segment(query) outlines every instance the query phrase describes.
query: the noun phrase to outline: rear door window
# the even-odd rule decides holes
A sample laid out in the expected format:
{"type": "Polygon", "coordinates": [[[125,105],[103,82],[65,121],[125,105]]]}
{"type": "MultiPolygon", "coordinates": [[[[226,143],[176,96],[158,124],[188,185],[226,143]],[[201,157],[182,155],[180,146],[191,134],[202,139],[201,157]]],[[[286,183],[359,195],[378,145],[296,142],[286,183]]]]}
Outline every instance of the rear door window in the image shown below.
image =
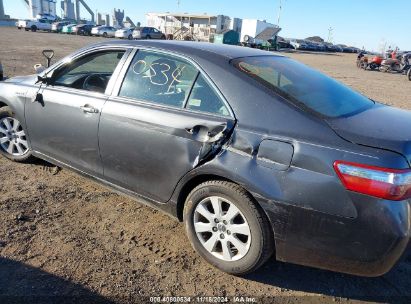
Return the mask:
{"type": "Polygon", "coordinates": [[[222,99],[215,90],[208,82],[203,75],[199,75],[199,76],[194,86],[186,107],[191,110],[207,113],[225,116],[230,116],[230,112],[222,99]]]}
{"type": "Polygon", "coordinates": [[[195,67],[185,60],[176,56],[165,54],[141,50],[136,55],[131,63],[120,90],[119,96],[153,103],[182,108],[189,96],[194,82],[198,75],[198,71],[195,67]]]}

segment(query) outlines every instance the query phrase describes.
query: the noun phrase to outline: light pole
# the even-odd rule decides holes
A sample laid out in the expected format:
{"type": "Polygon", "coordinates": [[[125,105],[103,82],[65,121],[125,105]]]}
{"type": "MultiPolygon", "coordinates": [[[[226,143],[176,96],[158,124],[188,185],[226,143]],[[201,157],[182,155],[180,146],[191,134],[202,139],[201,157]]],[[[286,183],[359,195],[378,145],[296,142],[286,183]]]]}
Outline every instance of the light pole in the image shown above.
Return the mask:
{"type": "Polygon", "coordinates": [[[332,43],[333,39],[333,30],[334,30],[331,26],[328,30],[329,34],[328,32],[328,41],[326,42],[331,43],[332,43]]]}
{"type": "Polygon", "coordinates": [[[282,0],[279,0],[279,7],[278,14],[277,25],[279,26],[281,18],[282,8],[282,0]]]}

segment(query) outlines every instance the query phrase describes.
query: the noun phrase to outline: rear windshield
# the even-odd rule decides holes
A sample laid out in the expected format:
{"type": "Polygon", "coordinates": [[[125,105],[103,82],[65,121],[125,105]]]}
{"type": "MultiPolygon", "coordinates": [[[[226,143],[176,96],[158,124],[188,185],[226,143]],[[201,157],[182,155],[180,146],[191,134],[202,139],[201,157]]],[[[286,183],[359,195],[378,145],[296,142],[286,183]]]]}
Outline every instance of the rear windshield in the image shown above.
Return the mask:
{"type": "Polygon", "coordinates": [[[232,61],[235,67],[241,71],[298,106],[309,109],[323,116],[334,118],[345,116],[350,116],[363,111],[371,107],[374,103],[373,101],[331,78],[305,65],[286,57],[272,56],[260,56],[256,57],[239,58],[232,61]]]}

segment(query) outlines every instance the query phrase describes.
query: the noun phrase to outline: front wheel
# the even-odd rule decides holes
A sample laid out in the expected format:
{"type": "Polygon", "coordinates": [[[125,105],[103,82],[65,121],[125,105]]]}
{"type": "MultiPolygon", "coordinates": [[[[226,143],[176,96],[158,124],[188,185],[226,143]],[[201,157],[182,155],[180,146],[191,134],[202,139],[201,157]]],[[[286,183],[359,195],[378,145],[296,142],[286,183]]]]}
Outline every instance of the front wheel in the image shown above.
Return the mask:
{"type": "Polygon", "coordinates": [[[409,81],[411,81],[411,67],[408,71],[407,76],[409,81]]]}
{"type": "Polygon", "coordinates": [[[222,181],[211,181],[202,184],[195,188],[187,198],[184,210],[184,221],[188,237],[193,247],[204,259],[217,268],[225,272],[236,275],[244,275],[254,271],[260,267],[270,258],[274,251],[273,235],[271,227],[266,216],[260,207],[256,205],[252,197],[241,187],[233,183],[222,181]]]}
{"type": "Polygon", "coordinates": [[[109,37],[108,36],[108,34],[107,33],[103,33],[102,37],[103,36],[105,38],[109,37]]]}
{"type": "Polygon", "coordinates": [[[32,154],[30,146],[24,129],[20,122],[9,107],[2,107],[0,110],[0,154],[11,160],[18,162],[22,162],[26,161],[30,159],[32,154]]]}

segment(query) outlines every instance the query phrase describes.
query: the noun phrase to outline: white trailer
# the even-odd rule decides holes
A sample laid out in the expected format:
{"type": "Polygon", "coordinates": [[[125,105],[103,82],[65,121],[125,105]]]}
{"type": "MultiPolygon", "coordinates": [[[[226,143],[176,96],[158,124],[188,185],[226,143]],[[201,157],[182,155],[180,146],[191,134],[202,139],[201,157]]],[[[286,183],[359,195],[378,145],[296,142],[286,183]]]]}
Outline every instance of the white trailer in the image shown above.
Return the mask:
{"type": "Polygon", "coordinates": [[[275,25],[267,22],[255,19],[243,19],[242,21],[241,34],[240,38],[241,42],[249,42],[244,39],[247,36],[254,38],[256,37],[266,29],[269,28],[277,28],[279,27],[275,25]]]}

